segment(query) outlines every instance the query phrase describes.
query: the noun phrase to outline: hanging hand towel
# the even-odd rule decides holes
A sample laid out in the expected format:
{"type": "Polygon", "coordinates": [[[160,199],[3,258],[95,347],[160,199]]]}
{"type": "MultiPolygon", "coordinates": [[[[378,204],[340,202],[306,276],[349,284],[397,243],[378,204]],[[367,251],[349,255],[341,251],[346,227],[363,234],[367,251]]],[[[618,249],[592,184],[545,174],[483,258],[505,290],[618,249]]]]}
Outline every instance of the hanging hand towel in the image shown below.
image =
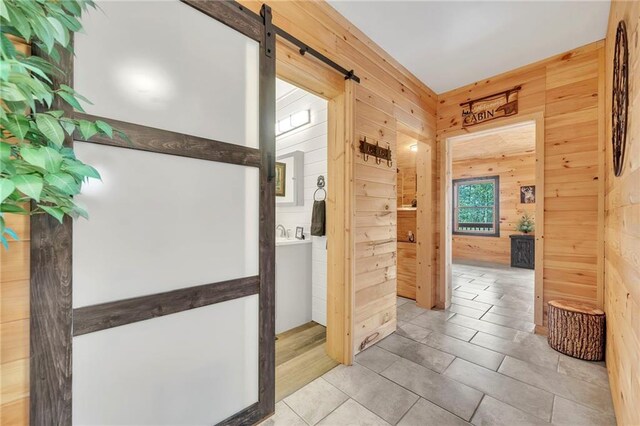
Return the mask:
{"type": "Polygon", "coordinates": [[[311,224],[311,236],[325,236],[325,223],[326,217],[325,204],[325,200],[315,200],[313,206],[311,224]]]}

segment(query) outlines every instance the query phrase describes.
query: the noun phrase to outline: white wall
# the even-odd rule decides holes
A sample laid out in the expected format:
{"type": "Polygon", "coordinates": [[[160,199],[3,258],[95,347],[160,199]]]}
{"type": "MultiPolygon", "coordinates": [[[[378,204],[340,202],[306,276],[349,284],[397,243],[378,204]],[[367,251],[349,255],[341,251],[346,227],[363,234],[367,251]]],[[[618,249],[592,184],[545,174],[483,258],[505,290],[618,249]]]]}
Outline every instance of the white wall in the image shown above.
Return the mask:
{"type": "Polygon", "coordinates": [[[286,228],[295,231],[296,226],[303,226],[306,237],[312,239],[312,320],[326,326],[327,261],[326,250],[326,236],[320,237],[309,237],[313,199],[313,194],[316,189],[318,175],[324,175],[328,191],[327,170],[327,101],[300,89],[291,91],[286,88],[287,84],[280,81],[279,86],[286,95],[278,97],[276,107],[278,120],[298,111],[307,109],[311,110],[311,123],[307,125],[276,138],[276,157],[295,151],[304,151],[304,206],[296,206],[284,207],[276,205],[276,225],[281,224],[286,228]]]}

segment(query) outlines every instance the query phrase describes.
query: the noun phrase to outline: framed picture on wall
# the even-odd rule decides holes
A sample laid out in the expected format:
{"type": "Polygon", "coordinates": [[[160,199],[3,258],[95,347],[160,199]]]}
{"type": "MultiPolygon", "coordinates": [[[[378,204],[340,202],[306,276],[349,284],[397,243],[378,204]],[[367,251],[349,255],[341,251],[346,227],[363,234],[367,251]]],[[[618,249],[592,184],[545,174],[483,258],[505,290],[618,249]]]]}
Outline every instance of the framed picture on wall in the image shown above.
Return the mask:
{"type": "Polygon", "coordinates": [[[525,204],[534,204],[535,202],[535,185],[532,185],[528,186],[524,186],[520,187],[520,203],[525,204]]]}
{"type": "Polygon", "coordinates": [[[286,188],[286,164],[282,162],[275,162],[275,195],[278,197],[284,197],[286,188]]]}

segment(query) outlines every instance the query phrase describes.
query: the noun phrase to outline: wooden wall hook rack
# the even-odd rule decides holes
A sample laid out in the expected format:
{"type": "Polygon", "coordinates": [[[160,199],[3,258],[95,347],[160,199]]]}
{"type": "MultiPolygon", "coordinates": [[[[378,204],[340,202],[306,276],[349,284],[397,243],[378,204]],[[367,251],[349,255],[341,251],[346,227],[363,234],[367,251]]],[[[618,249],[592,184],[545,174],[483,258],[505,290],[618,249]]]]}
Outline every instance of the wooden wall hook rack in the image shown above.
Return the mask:
{"type": "Polygon", "coordinates": [[[384,159],[386,162],[388,167],[392,167],[393,163],[392,158],[392,154],[391,149],[388,143],[386,148],[380,147],[378,141],[375,144],[368,142],[366,137],[363,137],[360,141],[359,149],[363,156],[364,161],[368,161],[370,155],[376,157],[376,164],[381,164],[384,159]]]}

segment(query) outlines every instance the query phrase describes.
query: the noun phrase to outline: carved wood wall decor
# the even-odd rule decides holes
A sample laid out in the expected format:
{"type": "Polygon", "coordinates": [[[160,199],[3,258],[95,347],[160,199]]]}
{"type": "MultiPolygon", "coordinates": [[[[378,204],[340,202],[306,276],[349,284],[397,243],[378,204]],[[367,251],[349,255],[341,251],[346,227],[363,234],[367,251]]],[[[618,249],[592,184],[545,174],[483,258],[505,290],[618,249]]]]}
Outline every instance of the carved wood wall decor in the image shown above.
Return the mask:
{"type": "Polygon", "coordinates": [[[501,92],[477,99],[461,103],[462,111],[462,127],[467,127],[489,121],[499,118],[514,115],[518,113],[518,93],[522,86],[517,86],[512,89],[501,92]]]}
{"type": "Polygon", "coordinates": [[[616,33],[613,70],[612,99],[612,151],[614,172],[615,176],[621,176],[624,160],[626,141],[628,102],[628,59],[629,55],[627,34],[625,21],[621,20],[618,24],[616,33]]]}

